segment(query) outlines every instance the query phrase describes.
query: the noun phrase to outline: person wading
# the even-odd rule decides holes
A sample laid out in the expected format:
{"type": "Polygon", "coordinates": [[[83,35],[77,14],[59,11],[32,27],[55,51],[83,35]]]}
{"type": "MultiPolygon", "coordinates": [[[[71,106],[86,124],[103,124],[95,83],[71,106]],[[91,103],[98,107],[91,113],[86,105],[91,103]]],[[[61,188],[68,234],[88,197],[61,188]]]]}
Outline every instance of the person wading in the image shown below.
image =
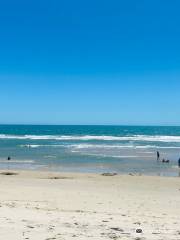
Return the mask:
{"type": "Polygon", "coordinates": [[[157,161],[161,160],[160,159],[160,154],[158,150],[157,152],[157,161]]]}

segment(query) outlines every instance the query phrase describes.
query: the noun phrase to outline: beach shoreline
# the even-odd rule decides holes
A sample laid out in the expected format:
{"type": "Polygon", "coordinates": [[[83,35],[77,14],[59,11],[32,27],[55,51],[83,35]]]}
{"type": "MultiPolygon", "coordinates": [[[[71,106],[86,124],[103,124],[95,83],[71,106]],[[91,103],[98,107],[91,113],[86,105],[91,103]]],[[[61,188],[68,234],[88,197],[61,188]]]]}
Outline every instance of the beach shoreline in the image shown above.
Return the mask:
{"type": "Polygon", "coordinates": [[[25,170],[1,170],[0,173],[14,172],[18,175],[6,175],[0,174],[0,220],[1,224],[0,233],[3,239],[28,239],[32,240],[63,239],[152,239],[179,239],[180,189],[180,185],[179,178],[173,177],[145,176],[126,175],[104,176],[100,174],[84,173],[69,173],[25,170]],[[142,230],[142,233],[137,233],[138,230],[142,230]]]}
{"type": "Polygon", "coordinates": [[[63,126],[43,125],[39,126],[33,125],[0,125],[0,169],[12,168],[23,169],[40,169],[44,168],[61,171],[84,172],[102,172],[132,173],[138,173],[150,175],[178,176],[179,172],[177,168],[178,164],[180,144],[180,127],[150,126],[89,126],[83,125],[75,126],[69,125],[63,126]],[[159,161],[157,164],[157,151],[159,154],[159,161]],[[162,163],[163,159],[169,163],[162,163]],[[7,161],[9,156],[11,161],[7,161]]]}

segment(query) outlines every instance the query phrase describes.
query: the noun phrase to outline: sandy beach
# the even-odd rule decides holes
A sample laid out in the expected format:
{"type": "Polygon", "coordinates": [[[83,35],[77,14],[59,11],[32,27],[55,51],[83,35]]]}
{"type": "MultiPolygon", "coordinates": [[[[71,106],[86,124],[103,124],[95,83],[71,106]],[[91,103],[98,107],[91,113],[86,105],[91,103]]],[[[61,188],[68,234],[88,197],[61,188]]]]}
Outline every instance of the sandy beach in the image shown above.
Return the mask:
{"type": "Polygon", "coordinates": [[[155,177],[123,175],[111,176],[104,176],[97,174],[51,173],[47,172],[27,171],[14,171],[17,175],[8,176],[0,174],[0,233],[1,239],[12,240],[28,239],[32,240],[73,239],[134,239],[138,240],[143,239],[165,239],[169,240],[174,239],[180,239],[180,183],[179,178],[155,177]]]}

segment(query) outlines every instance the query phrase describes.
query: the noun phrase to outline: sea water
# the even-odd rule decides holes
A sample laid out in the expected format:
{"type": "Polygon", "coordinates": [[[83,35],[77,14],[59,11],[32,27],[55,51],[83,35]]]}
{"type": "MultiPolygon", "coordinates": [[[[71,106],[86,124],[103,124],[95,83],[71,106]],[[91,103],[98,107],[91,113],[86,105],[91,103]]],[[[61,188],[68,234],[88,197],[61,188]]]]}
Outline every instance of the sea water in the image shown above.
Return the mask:
{"type": "Polygon", "coordinates": [[[96,172],[97,173],[109,172],[142,174],[153,175],[179,176],[178,160],[180,157],[180,127],[151,126],[64,126],[66,125],[58,126],[42,125],[38,126],[34,125],[0,125],[0,169],[8,168],[17,169],[44,169],[56,171],[96,172]],[[161,161],[157,162],[156,152],[160,151],[161,160],[164,158],[170,160],[169,164],[162,163],[161,161]],[[11,156],[11,160],[7,161],[7,156],[11,156]]]}

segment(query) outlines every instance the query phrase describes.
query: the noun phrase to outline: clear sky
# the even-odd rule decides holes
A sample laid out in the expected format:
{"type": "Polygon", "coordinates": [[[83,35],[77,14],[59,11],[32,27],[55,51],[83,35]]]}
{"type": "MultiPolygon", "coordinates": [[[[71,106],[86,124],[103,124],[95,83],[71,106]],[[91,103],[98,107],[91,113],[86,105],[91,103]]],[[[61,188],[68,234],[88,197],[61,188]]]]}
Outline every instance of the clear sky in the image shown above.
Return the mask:
{"type": "Polygon", "coordinates": [[[53,0],[49,1],[43,0],[30,1],[18,0],[0,1],[0,123],[63,124],[132,124],[155,125],[180,125],[180,0],[135,0],[110,0],[93,0],[89,1],[79,0],[53,0]]]}

